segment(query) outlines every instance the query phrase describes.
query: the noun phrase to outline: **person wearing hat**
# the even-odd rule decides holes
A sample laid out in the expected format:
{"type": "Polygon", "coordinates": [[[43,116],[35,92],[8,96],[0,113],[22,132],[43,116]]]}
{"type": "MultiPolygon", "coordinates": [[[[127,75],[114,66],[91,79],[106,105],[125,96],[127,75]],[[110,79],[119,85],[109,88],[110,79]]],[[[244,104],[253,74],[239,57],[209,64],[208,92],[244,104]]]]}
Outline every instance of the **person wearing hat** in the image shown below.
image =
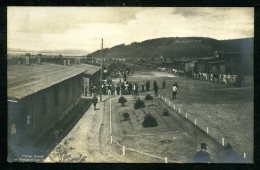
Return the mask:
{"type": "Polygon", "coordinates": [[[201,149],[195,153],[193,160],[193,162],[198,163],[210,163],[211,161],[210,155],[207,151],[207,144],[205,143],[201,143],[201,149]]]}
{"type": "Polygon", "coordinates": [[[178,85],[176,81],[173,85],[172,89],[173,91],[172,98],[175,99],[177,94],[178,89],[178,85]]]}
{"type": "Polygon", "coordinates": [[[96,110],[96,105],[98,101],[98,98],[96,96],[95,94],[92,100],[94,106],[94,110],[96,110]]]}

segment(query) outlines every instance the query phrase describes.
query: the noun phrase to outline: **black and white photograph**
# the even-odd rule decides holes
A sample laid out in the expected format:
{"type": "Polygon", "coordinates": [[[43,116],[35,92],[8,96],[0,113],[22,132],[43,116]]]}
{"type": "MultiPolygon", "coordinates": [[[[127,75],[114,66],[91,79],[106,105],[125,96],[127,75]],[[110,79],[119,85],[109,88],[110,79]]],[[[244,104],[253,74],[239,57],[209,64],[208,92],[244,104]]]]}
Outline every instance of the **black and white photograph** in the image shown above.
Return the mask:
{"type": "Polygon", "coordinates": [[[67,163],[172,163],[176,164],[195,163],[221,163],[250,164],[254,163],[254,7],[42,7],[8,6],[7,11],[7,102],[8,106],[7,137],[8,162],[67,163]]]}

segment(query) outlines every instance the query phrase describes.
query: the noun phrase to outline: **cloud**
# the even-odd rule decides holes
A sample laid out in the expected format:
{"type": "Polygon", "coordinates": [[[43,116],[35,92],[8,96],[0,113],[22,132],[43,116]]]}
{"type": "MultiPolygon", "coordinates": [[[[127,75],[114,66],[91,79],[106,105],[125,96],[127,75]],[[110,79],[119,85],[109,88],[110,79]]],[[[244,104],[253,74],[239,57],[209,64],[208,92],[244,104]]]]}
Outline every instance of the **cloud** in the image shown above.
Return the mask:
{"type": "Polygon", "coordinates": [[[126,24],[130,21],[136,19],[135,14],[141,9],[135,8],[132,9],[128,8],[108,8],[90,7],[86,8],[76,7],[8,7],[8,25],[11,31],[21,32],[40,33],[60,33],[65,32],[73,28],[76,28],[86,24],[95,23],[113,23],[126,24]]]}
{"type": "Polygon", "coordinates": [[[124,43],[128,44],[135,41],[139,42],[148,39],[163,37],[177,37],[198,36],[209,37],[219,39],[232,39],[237,38],[252,37],[254,28],[253,8],[173,8],[169,7],[165,8],[132,8],[86,7],[8,7],[8,48],[41,49],[80,49],[89,51],[93,51],[100,48],[101,38],[104,38],[104,46],[105,48],[124,43]]]}

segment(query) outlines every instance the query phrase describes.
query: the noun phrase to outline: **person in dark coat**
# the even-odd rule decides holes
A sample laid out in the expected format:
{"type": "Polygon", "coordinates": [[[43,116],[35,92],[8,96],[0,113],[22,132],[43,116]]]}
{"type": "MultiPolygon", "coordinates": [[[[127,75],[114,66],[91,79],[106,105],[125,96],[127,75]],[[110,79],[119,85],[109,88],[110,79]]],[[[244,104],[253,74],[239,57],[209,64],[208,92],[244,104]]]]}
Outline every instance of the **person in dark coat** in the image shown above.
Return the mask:
{"type": "Polygon", "coordinates": [[[148,92],[150,89],[150,80],[148,80],[148,92]]]}
{"type": "Polygon", "coordinates": [[[131,82],[130,82],[128,88],[128,92],[130,96],[132,93],[133,86],[131,82]]]}
{"type": "Polygon", "coordinates": [[[120,95],[120,85],[117,85],[116,90],[117,91],[117,95],[120,95]]]}
{"type": "Polygon", "coordinates": [[[207,147],[206,143],[201,143],[201,149],[195,153],[193,160],[194,163],[210,163],[211,161],[210,155],[207,151],[207,147]]]}
{"type": "Polygon", "coordinates": [[[142,85],[142,92],[144,92],[144,85],[145,87],[144,82],[143,80],[141,87],[142,85]]]}
{"type": "Polygon", "coordinates": [[[158,95],[158,87],[157,82],[158,81],[154,80],[154,87],[155,95],[158,95]]]}
{"type": "Polygon", "coordinates": [[[165,78],[162,83],[162,88],[165,89],[166,87],[166,83],[165,78]]]}
{"type": "Polygon", "coordinates": [[[138,85],[139,84],[135,83],[135,90],[134,91],[136,92],[134,92],[136,96],[138,93],[138,85]]]}
{"type": "Polygon", "coordinates": [[[96,110],[96,105],[98,101],[98,98],[96,96],[95,94],[92,100],[94,106],[94,110],[96,110]]]}

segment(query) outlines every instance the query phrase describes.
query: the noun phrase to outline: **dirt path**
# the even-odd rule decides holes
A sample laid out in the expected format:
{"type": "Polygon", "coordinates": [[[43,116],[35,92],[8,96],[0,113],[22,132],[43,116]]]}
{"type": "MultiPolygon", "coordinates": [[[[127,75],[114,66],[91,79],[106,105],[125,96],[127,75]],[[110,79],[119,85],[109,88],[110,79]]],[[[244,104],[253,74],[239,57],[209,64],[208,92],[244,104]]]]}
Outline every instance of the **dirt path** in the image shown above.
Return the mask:
{"type": "MultiPolygon", "coordinates": [[[[94,110],[92,105],[89,109],[82,117],[71,131],[64,138],[60,143],[61,145],[66,139],[70,139],[70,147],[76,148],[74,150],[70,151],[69,155],[77,155],[82,154],[83,156],[87,156],[86,161],[87,162],[112,162],[116,161],[111,158],[107,157],[105,150],[105,145],[106,139],[103,137],[107,136],[103,133],[104,130],[103,120],[104,106],[104,102],[99,102],[97,105],[98,110],[94,110]]],[[[47,162],[51,162],[51,161],[48,156],[48,158],[44,161],[47,162]]]]}

